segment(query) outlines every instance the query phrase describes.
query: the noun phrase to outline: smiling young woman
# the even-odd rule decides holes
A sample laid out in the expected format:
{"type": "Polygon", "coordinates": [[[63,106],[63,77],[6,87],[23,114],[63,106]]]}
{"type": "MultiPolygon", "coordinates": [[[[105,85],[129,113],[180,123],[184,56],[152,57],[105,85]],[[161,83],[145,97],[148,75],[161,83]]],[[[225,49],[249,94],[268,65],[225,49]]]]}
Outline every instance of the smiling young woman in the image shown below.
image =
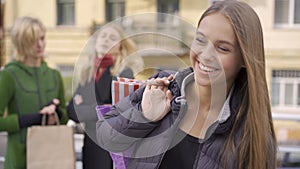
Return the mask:
{"type": "Polygon", "coordinates": [[[271,114],[269,98],[265,74],[265,61],[262,28],[258,17],[254,10],[246,3],[234,0],[216,2],[205,11],[199,21],[194,41],[191,46],[190,57],[192,68],[188,68],[173,75],[163,71],[153,76],[158,85],[152,84],[138,90],[115,105],[102,121],[97,122],[97,137],[100,145],[114,152],[124,152],[129,158],[126,168],[169,169],[214,169],[218,168],[235,169],[276,169],[276,141],[271,114]]]}

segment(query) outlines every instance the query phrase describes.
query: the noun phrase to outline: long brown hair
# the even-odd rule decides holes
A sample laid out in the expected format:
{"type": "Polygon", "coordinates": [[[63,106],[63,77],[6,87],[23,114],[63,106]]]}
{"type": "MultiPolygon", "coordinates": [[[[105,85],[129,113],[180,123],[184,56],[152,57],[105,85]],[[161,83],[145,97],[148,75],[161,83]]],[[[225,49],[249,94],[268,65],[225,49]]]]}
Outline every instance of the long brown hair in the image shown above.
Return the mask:
{"type": "Polygon", "coordinates": [[[227,17],[233,28],[241,51],[241,55],[245,65],[245,69],[244,73],[246,81],[244,82],[245,88],[243,91],[243,99],[233,127],[225,145],[221,160],[225,167],[231,156],[230,154],[234,154],[239,169],[245,168],[250,169],[276,169],[276,151],[277,147],[271,113],[269,97],[266,80],[265,69],[265,59],[262,28],[259,18],[256,13],[248,4],[234,0],[216,2],[206,10],[200,19],[198,24],[207,16],[213,13],[219,13],[227,17]],[[240,127],[242,127],[242,131],[240,134],[240,142],[233,144],[236,136],[236,134],[240,127]]]}

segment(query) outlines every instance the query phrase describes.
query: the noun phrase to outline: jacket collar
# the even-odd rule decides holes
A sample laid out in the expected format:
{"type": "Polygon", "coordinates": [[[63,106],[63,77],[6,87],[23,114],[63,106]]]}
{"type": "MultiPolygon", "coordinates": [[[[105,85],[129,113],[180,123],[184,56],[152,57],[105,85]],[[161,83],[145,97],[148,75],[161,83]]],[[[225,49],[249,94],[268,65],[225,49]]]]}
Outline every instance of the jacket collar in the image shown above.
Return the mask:
{"type": "Polygon", "coordinates": [[[31,67],[27,66],[24,64],[18,61],[13,61],[9,63],[5,66],[5,68],[9,68],[14,67],[24,71],[27,74],[31,76],[33,76],[35,72],[35,70],[38,70],[42,72],[43,73],[44,73],[48,70],[47,63],[44,61],[42,61],[41,66],[37,67],[31,67]]]}
{"type": "MultiPolygon", "coordinates": [[[[241,88],[240,84],[234,84],[230,90],[229,94],[226,99],[220,112],[218,118],[215,123],[212,124],[208,129],[206,133],[205,138],[204,140],[208,139],[213,133],[216,133],[221,134],[230,131],[233,126],[235,119],[236,116],[240,106],[242,98],[241,92],[241,88]]],[[[186,102],[185,98],[186,94],[186,86],[190,83],[194,81],[194,72],[192,71],[187,75],[185,74],[181,75],[183,77],[177,77],[178,75],[175,77],[179,79],[182,78],[184,79],[181,82],[179,81],[180,92],[180,96],[175,99],[176,103],[182,101],[186,102]]]]}

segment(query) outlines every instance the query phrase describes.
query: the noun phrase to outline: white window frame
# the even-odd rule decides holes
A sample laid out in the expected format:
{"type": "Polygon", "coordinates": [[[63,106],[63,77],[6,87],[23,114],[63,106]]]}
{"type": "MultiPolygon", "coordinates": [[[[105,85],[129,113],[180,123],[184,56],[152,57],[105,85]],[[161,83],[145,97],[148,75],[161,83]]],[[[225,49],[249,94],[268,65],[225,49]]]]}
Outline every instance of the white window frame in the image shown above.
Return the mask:
{"type": "Polygon", "coordinates": [[[105,1],[106,5],[106,15],[105,13],[106,21],[109,22],[119,18],[120,17],[121,17],[125,16],[126,4],[125,5],[126,1],[124,0],[107,0],[105,1]],[[108,9],[113,7],[113,5],[116,5],[118,9],[116,10],[112,9],[108,9]],[[115,11],[120,12],[119,15],[114,15],[115,11]]]}
{"type": "Polygon", "coordinates": [[[57,9],[59,5],[62,6],[69,5],[73,5],[74,8],[73,9],[72,13],[67,13],[70,14],[71,14],[72,17],[70,18],[69,16],[66,20],[62,19],[63,16],[62,15],[66,14],[66,12],[72,12],[70,11],[63,11],[65,10],[59,11],[59,9],[58,8],[56,14],[57,15],[56,20],[57,18],[56,23],[56,25],[59,26],[71,26],[75,25],[75,7],[76,9],[75,5],[75,1],[77,0],[56,0],[56,3],[57,9]],[[61,12],[63,13],[60,13],[61,12]]]}
{"type": "Polygon", "coordinates": [[[300,79],[292,78],[275,78],[274,77],[273,82],[278,83],[280,84],[279,99],[279,105],[272,105],[275,107],[299,107],[300,109],[300,105],[297,105],[297,99],[298,90],[299,90],[298,86],[300,83],[300,79]],[[285,104],[285,85],[288,84],[293,84],[293,92],[294,94],[292,99],[292,103],[291,105],[285,104]]]}
{"type": "MultiPolygon", "coordinates": [[[[274,105],[272,102],[272,107],[274,108],[278,108],[283,109],[281,108],[288,109],[290,108],[295,109],[300,109],[300,105],[298,105],[298,91],[300,90],[299,86],[300,82],[300,78],[298,77],[272,77],[272,81],[273,83],[277,83],[280,85],[279,88],[279,103],[278,105],[274,105]],[[292,104],[285,104],[285,99],[286,101],[285,94],[285,85],[288,84],[293,84],[293,93],[292,104]]],[[[271,94],[273,94],[272,92],[271,94]]]]}
{"type": "MultiPolygon", "coordinates": [[[[294,23],[294,21],[295,15],[294,15],[296,8],[295,10],[295,0],[285,0],[289,2],[289,8],[288,19],[288,23],[276,23],[275,21],[275,17],[274,20],[274,24],[275,28],[300,28],[300,23],[294,23]]],[[[275,5],[277,0],[275,0],[274,3],[274,17],[277,16],[275,15],[276,11],[275,5]]],[[[300,9],[296,9],[298,10],[300,10],[300,9]]]]}

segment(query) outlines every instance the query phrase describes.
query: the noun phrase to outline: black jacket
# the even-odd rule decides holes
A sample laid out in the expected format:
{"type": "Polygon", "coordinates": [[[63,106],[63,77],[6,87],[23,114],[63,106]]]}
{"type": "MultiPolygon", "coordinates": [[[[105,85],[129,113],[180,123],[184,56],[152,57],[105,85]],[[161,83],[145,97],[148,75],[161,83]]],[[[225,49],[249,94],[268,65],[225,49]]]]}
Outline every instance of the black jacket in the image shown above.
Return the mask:
{"type": "MultiPolygon", "coordinates": [[[[163,119],[157,122],[150,122],[142,115],[141,106],[141,102],[144,88],[139,89],[128,97],[122,100],[111,109],[111,111],[104,116],[104,120],[97,122],[97,127],[96,131],[98,143],[103,147],[113,152],[123,152],[128,163],[126,168],[133,169],[158,169],[166,151],[176,144],[174,136],[178,128],[179,123],[183,117],[187,109],[188,104],[185,98],[185,88],[190,82],[194,81],[193,70],[190,67],[177,74],[175,79],[169,88],[173,93],[174,97],[171,103],[171,112],[166,115],[163,119]]],[[[234,86],[231,90],[230,95],[227,99],[224,105],[227,109],[222,112],[224,115],[209,127],[203,140],[201,140],[193,169],[216,169],[223,168],[220,163],[220,159],[224,144],[231,131],[242,100],[242,82],[236,81],[234,86]]],[[[228,162],[228,168],[234,169],[237,168],[237,160],[233,155],[228,162]]],[[[243,129],[243,123],[236,133],[235,144],[238,144],[240,133],[243,129]]],[[[155,76],[168,76],[168,74],[162,72],[155,76]]],[[[175,138],[179,141],[181,139],[175,138]]]]}

